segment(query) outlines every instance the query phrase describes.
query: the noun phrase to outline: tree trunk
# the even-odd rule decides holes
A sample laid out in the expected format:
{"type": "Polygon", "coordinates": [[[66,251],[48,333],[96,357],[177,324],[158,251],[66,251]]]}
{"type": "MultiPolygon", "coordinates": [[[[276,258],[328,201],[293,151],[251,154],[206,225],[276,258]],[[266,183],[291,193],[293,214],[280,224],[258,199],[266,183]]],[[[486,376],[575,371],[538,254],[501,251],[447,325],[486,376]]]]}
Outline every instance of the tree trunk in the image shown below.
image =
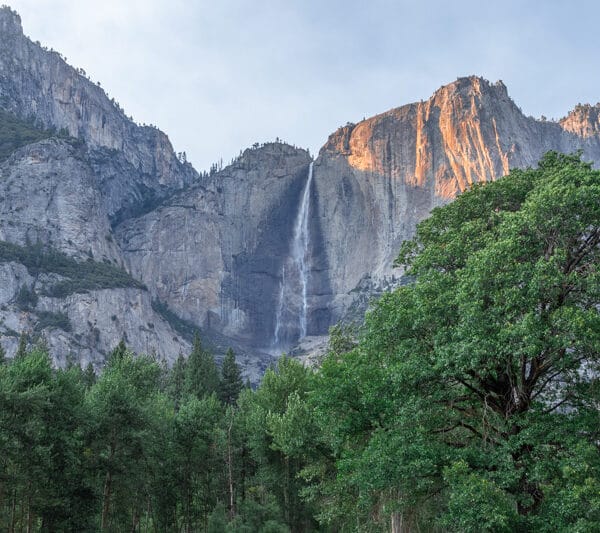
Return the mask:
{"type": "Polygon", "coordinates": [[[110,508],[110,500],[112,492],[112,479],[111,464],[116,451],[115,437],[113,431],[113,440],[110,445],[110,453],[108,459],[109,467],[106,474],[103,495],[103,501],[101,521],[101,530],[104,531],[108,526],[108,519],[110,508]]]}
{"type": "Polygon", "coordinates": [[[106,474],[103,495],[103,503],[101,521],[101,530],[104,531],[107,529],[109,510],[110,512],[110,502],[112,486],[112,475],[109,469],[106,474]]]}
{"type": "Polygon", "coordinates": [[[20,500],[19,509],[19,532],[23,532],[22,531],[24,520],[24,504],[23,499],[20,500]]]}
{"type": "Polygon", "coordinates": [[[33,524],[33,517],[31,509],[31,485],[29,485],[27,501],[27,524],[26,533],[32,533],[33,529],[32,530],[33,524]]]}
{"type": "Polygon", "coordinates": [[[246,479],[246,446],[243,442],[241,453],[241,470],[240,477],[241,501],[245,501],[246,493],[245,489],[246,485],[245,481],[246,479]]]}
{"type": "Polygon", "coordinates": [[[136,533],[136,532],[138,528],[140,518],[139,513],[137,507],[133,512],[132,523],[131,533],[136,533]]]}
{"type": "Polygon", "coordinates": [[[289,459],[286,455],[284,460],[285,468],[284,493],[284,512],[286,523],[289,524],[290,522],[290,509],[289,486],[290,470],[289,463],[289,459]]]}
{"type": "Polygon", "coordinates": [[[191,514],[192,500],[191,487],[188,487],[187,496],[187,502],[186,523],[186,530],[185,528],[186,533],[191,533],[191,514]]]}
{"type": "Polygon", "coordinates": [[[410,523],[410,520],[406,520],[404,516],[400,512],[395,512],[391,514],[391,533],[412,533],[413,530],[410,523]]]}
{"type": "Polygon", "coordinates": [[[232,460],[231,437],[233,421],[232,417],[228,428],[227,447],[228,478],[229,490],[229,517],[231,521],[235,515],[234,492],[233,483],[232,460]]]}
{"type": "Polygon", "coordinates": [[[16,490],[14,490],[12,495],[11,512],[10,533],[14,533],[15,528],[16,508],[16,490]]]}

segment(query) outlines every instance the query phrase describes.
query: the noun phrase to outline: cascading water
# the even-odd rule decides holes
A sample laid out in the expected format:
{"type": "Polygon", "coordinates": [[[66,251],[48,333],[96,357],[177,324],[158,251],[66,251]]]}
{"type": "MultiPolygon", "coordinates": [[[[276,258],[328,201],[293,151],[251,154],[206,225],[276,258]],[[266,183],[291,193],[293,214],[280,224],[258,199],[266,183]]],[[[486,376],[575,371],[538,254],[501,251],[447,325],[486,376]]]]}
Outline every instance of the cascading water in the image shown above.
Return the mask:
{"type": "Polygon", "coordinates": [[[313,175],[313,161],[309,166],[308,177],[303,192],[300,207],[294,225],[294,233],[289,256],[284,263],[282,269],[282,278],[277,309],[273,345],[279,347],[285,343],[305,337],[307,333],[307,317],[308,309],[307,292],[310,272],[307,260],[309,252],[310,238],[309,224],[310,204],[310,194],[313,175]]]}

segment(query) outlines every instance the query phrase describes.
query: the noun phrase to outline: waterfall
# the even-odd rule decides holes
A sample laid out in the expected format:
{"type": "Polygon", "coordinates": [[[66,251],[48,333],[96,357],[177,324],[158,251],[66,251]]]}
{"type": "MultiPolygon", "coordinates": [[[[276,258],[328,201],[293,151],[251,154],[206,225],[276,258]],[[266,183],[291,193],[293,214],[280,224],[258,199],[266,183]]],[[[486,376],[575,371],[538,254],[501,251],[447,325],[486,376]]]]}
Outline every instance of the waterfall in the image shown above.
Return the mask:
{"type": "Polygon", "coordinates": [[[310,194],[313,175],[313,161],[309,166],[308,177],[303,191],[300,207],[294,225],[293,239],[289,255],[284,262],[282,269],[282,277],[277,310],[273,345],[278,347],[284,342],[292,339],[305,337],[307,333],[307,316],[308,312],[307,291],[310,272],[307,260],[309,252],[310,238],[309,224],[310,206],[310,194]]]}

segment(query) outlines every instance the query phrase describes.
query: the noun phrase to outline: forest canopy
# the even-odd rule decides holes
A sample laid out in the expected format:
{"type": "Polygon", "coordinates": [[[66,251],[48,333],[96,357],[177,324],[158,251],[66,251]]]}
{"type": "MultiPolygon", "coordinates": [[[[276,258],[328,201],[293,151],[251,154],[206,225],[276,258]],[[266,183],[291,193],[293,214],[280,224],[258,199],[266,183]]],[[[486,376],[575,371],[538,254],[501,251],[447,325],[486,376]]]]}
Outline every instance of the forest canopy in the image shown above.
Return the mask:
{"type": "Polygon", "coordinates": [[[232,351],[220,369],[197,337],[189,357],[180,357],[171,369],[118,345],[99,377],[90,369],[53,370],[44,346],[22,347],[14,360],[0,364],[0,526],[3,530],[60,531],[186,531],[277,532],[329,531],[596,532],[600,523],[600,257],[600,174],[578,156],[548,153],[536,169],[516,170],[496,182],[474,187],[421,223],[413,240],[403,244],[398,260],[415,282],[383,296],[367,315],[365,325],[353,335],[344,327],[334,328],[329,352],[318,369],[308,369],[292,358],[282,357],[256,390],[244,386],[232,351]]]}

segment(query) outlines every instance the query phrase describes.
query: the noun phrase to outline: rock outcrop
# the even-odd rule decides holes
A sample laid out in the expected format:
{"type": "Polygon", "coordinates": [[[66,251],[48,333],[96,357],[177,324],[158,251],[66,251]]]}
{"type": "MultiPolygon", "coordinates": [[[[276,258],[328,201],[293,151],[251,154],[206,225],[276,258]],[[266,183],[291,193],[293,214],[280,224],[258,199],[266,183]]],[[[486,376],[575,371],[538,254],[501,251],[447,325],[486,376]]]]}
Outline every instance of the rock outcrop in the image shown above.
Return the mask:
{"type": "Polygon", "coordinates": [[[135,125],[99,86],[66,64],[58,53],[48,51],[23,36],[19,16],[5,7],[0,10],[0,109],[38,126],[61,133],[19,148],[0,164],[0,342],[12,355],[22,329],[45,334],[58,365],[68,358],[100,365],[110,349],[124,336],[135,351],[155,351],[168,360],[189,349],[189,328],[196,327],[220,350],[233,345],[251,378],[256,379],[275,353],[295,348],[299,331],[307,330],[303,345],[318,351],[318,341],[337,320],[361,317],[371,297],[402,282],[402,272],[392,266],[402,241],[413,236],[416,224],[435,209],[475,183],[497,179],[514,167],[534,166],[547,150],[582,151],[584,159],[600,163],[600,106],[579,105],[560,122],[527,118],[514,103],[502,82],[492,84],[478,77],[462,78],[439,89],[429,100],[404,106],[340,129],[330,136],[314,162],[306,150],[273,142],[248,149],[229,166],[216,173],[200,175],[175,155],[166,135],[154,128],[135,125]],[[279,339],[275,334],[282,307],[306,310],[306,323],[279,339]],[[302,272],[291,273],[295,263],[302,263],[302,272]],[[302,232],[302,251],[297,246],[299,228],[302,232]],[[79,267],[82,279],[72,278],[79,267]],[[293,300],[288,294],[298,284],[293,300]]]}
{"type": "Polygon", "coordinates": [[[494,180],[506,174],[510,169],[535,166],[545,151],[554,150],[569,153],[582,149],[584,158],[600,164],[599,106],[578,106],[569,116],[557,123],[525,116],[510,98],[502,81],[492,84],[478,77],[460,79],[439,89],[429,100],[403,106],[355,124],[344,126],[330,136],[315,163],[315,186],[319,209],[315,216],[323,233],[324,247],[316,253],[321,254],[320,262],[327,265],[332,294],[324,297],[314,296],[314,300],[329,300],[334,321],[342,317],[363,287],[370,291],[398,282],[399,270],[392,267],[402,241],[412,237],[417,223],[428,215],[434,207],[444,204],[475,183],[494,180]]]}
{"type": "Polygon", "coordinates": [[[289,251],[289,240],[296,211],[311,159],[307,152],[281,143],[271,143],[257,149],[248,149],[230,166],[199,184],[171,197],[164,205],[141,217],[126,221],[117,228],[117,236],[130,272],[182,317],[194,322],[206,331],[214,330],[254,348],[269,349],[273,334],[282,263],[289,251]]]}
{"type": "Polygon", "coordinates": [[[109,216],[122,216],[137,204],[150,202],[194,181],[198,176],[191,166],[178,160],[166,135],[154,127],[140,127],[126,116],[115,101],[108,98],[100,86],[91,82],[84,73],[69,66],[58,52],[46,50],[24,36],[19,15],[7,8],[1,8],[0,16],[0,107],[22,118],[32,118],[43,127],[66,131],[73,137],[84,141],[91,162],[95,167],[104,192],[103,199],[109,216]]]}
{"type": "MultiPolygon", "coordinates": [[[[104,264],[116,268],[104,274],[118,273],[125,263],[113,233],[113,226],[121,219],[147,210],[165,196],[199,179],[191,165],[182,163],[174,153],[166,135],[154,128],[136,126],[101,89],[66,63],[57,52],[47,51],[23,35],[19,16],[8,8],[0,8],[0,108],[22,119],[27,126],[62,131],[59,135],[22,147],[0,164],[0,241],[20,246],[22,252],[32,254],[32,247],[65,254],[77,261],[94,263],[101,276],[104,264]]],[[[109,351],[124,337],[135,351],[155,351],[168,361],[189,350],[189,344],[152,306],[153,295],[132,279],[130,287],[103,281],[106,287],[101,290],[68,290],[58,298],[47,294],[66,279],[44,264],[26,267],[5,254],[0,256],[0,339],[9,356],[15,352],[19,332],[43,333],[58,364],[64,364],[68,358],[100,367],[109,351]]],[[[98,280],[88,280],[91,288],[98,280]]]]}

